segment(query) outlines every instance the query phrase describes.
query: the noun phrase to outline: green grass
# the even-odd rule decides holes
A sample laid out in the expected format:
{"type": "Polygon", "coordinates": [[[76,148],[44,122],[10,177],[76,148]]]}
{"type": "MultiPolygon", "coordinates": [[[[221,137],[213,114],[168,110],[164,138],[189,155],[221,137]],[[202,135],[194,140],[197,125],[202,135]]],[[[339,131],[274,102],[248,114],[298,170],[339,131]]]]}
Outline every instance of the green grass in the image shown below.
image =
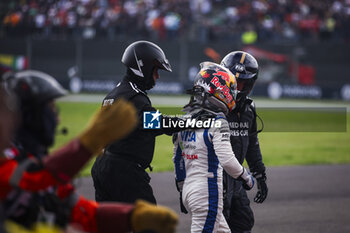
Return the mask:
{"type": "MultiPolygon", "coordinates": [[[[277,111],[265,110],[262,109],[259,113],[263,118],[266,130],[259,134],[260,143],[265,165],[269,166],[296,165],[331,164],[335,164],[350,163],[350,133],[349,114],[345,117],[336,113],[302,113],[298,112],[282,113],[277,111]],[[298,127],[297,131],[327,131],[325,132],[277,132],[280,131],[291,131],[294,127],[298,127]],[[284,130],[280,128],[285,126],[288,123],[291,128],[284,130]],[[345,121],[347,121],[347,128],[344,127],[345,121]],[[310,128],[310,124],[316,126],[310,128]],[[339,132],[329,132],[333,130],[339,132]],[[345,130],[346,128],[346,132],[340,132],[345,130]]],[[[55,144],[53,149],[58,148],[80,133],[87,124],[94,111],[100,108],[100,103],[87,103],[57,102],[60,109],[61,123],[59,127],[67,127],[69,131],[67,135],[57,135],[55,144]]],[[[172,146],[171,137],[163,135],[157,138],[154,159],[152,163],[155,172],[166,171],[173,171],[173,165],[171,160],[172,156],[172,146]]],[[[159,107],[160,112],[170,115],[181,114],[180,108],[172,107],[159,107]]],[[[81,175],[89,175],[93,160],[83,170],[81,175]]]]}
{"type": "MultiPolygon", "coordinates": [[[[277,108],[263,108],[258,110],[258,114],[263,120],[265,125],[264,132],[346,132],[346,108],[277,108]]],[[[258,119],[258,126],[261,123],[258,119]]]]}

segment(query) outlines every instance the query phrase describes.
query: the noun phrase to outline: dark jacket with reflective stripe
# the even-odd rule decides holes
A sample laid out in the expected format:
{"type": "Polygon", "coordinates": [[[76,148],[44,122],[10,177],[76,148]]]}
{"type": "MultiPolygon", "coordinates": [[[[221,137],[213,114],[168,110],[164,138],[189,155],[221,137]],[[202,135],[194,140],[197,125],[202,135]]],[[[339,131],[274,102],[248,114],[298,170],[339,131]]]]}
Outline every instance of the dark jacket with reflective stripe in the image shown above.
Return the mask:
{"type": "Polygon", "coordinates": [[[242,164],[245,158],[249,166],[251,172],[256,172],[260,173],[265,171],[265,167],[262,161],[262,157],[260,149],[257,131],[256,114],[255,107],[254,103],[252,99],[246,98],[241,104],[228,115],[227,119],[229,123],[231,134],[231,142],[232,148],[238,161],[242,164]]]}
{"type": "Polygon", "coordinates": [[[155,137],[161,134],[165,133],[171,135],[171,130],[166,131],[159,129],[157,130],[143,129],[143,111],[157,111],[152,106],[151,102],[147,95],[147,93],[141,90],[133,83],[126,76],[105,98],[103,103],[107,104],[113,100],[120,98],[123,98],[129,101],[134,105],[137,110],[139,118],[139,122],[138,126],[130,135],[123,139],[118,141],[111,144],[106,147],[106,152],[111,156],[119,157],[139,163],[143,168],[147,168],[150,164],[153,158],[154,149],[155,143],[155,137]]]}

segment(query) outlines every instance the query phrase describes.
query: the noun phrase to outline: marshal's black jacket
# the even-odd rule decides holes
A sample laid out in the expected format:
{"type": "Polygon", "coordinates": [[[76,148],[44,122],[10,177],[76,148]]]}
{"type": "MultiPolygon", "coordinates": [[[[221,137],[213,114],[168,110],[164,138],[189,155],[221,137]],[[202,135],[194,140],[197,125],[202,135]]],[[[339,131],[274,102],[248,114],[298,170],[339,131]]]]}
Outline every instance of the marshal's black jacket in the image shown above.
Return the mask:
{"type": "Polygon", "coordinates": [[[137,110],[139,118],[139,123],[137,128],[129,135],[125,138],[111,144],[106,147],[105,152],[113,156],[120,157],[127,160],[130,160],[139,164],[144,168],[149,167],[153,157],[155,142],[155,137],[164,133],[170,135],[173,133],[173,129],[143,129],[143,111],[157,111],[152,106],[150,99],[148,97],[146,92],[138,88],[138,87],[135,83],[131,82],[127,75],[125,76],[121,82],[107,95],[103,101],[103,105],[107,105],[119,98],[123,98],[133,104],[137,110]]]}
{"type": "Polygon", "coordinates": [[[231,133],[231,137],[230,137],[232,148],[238,161],[242,164],[245,158],[247,162],[251,172],[254,173],[261,173],[265,172],[265,167],[262,161],[262,155],[260,149],[258,137],[255,105],[252,99],[247,98],[242,101],[227,117],[229,124],[231,133]]]}

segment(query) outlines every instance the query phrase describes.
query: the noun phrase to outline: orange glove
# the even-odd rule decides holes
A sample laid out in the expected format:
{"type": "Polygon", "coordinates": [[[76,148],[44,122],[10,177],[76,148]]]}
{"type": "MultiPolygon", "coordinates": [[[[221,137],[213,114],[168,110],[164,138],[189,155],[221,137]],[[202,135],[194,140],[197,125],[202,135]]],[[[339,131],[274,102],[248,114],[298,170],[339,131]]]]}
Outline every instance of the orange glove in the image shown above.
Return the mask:
{"type": "Polygon", "coordinates": [[[89,125],[85,131],[80,135],[79,139],[82,144],[93,154],[98,153],[108,144],[114,141],[118,140],[122,138],[132,131],[136,125],[137,121],[137,116],[136,111],[132,104],[129,103],[122,99],[119,99],[112,105],[102,107],[92,118],[89,125]]]}
{"type": "Polygon", "coordinates": [[[176,213],[172,210],[168,208],[154,205],[145,201],[139,200],[135,203],[135,207],[132,213],[131,220],[132,227],[135,233],[136,232],[150,231],[158,233],[175,233],[177,222],[178,224],[178,217],[176,213]]]}

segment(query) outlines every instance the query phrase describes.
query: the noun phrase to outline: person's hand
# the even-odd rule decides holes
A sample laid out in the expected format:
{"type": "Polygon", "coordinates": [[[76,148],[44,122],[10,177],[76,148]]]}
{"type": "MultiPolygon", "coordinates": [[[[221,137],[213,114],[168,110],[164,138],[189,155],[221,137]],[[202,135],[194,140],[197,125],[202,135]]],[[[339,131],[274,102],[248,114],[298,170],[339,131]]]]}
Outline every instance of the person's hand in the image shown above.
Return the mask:
{"type": "Polygon", "coordinates": [[[259,203],[263,203],[266,198],[268,194],[268,188],[266,182],[267,177],[265,172],[263,173],[255,173],[253,174],[255,178],[256,178],[258,191],[255,197],[254,198],[254,202],[259,203]]]}
{"type": "Polygon", "coordinates": [[[122,138],[132,131],[136,125],[137,121],[137,116],[136,111],[132,104],[122,99],[120,99],[111,105],[104,106],[93,116],[87,129],[80,135],[79,139],[82,144],[93,154],[98,153],[108,144],[114,141],[118,140],[122,138]]]}
{"type": "Polygon", "coordinates": [[[254,184],[254,179],[252,175],[243,167],[243,171],[241,175],[237,178],[242,181],[242,185],[244,189],[249,190],[253,188],[254,184]]]}
{"type": "Polygon", "coordinates": [[[135,206],[135,207],[132,213],[131,220],[132,227],[134,232],[138,233],[139,232],[144,232],[165,233],[175,233],[177,222],[178,224],[178,217],[176,213],[172,210],[168,208],[160,206],[157,206],[142,200],[137,200],[135,206]]]}

